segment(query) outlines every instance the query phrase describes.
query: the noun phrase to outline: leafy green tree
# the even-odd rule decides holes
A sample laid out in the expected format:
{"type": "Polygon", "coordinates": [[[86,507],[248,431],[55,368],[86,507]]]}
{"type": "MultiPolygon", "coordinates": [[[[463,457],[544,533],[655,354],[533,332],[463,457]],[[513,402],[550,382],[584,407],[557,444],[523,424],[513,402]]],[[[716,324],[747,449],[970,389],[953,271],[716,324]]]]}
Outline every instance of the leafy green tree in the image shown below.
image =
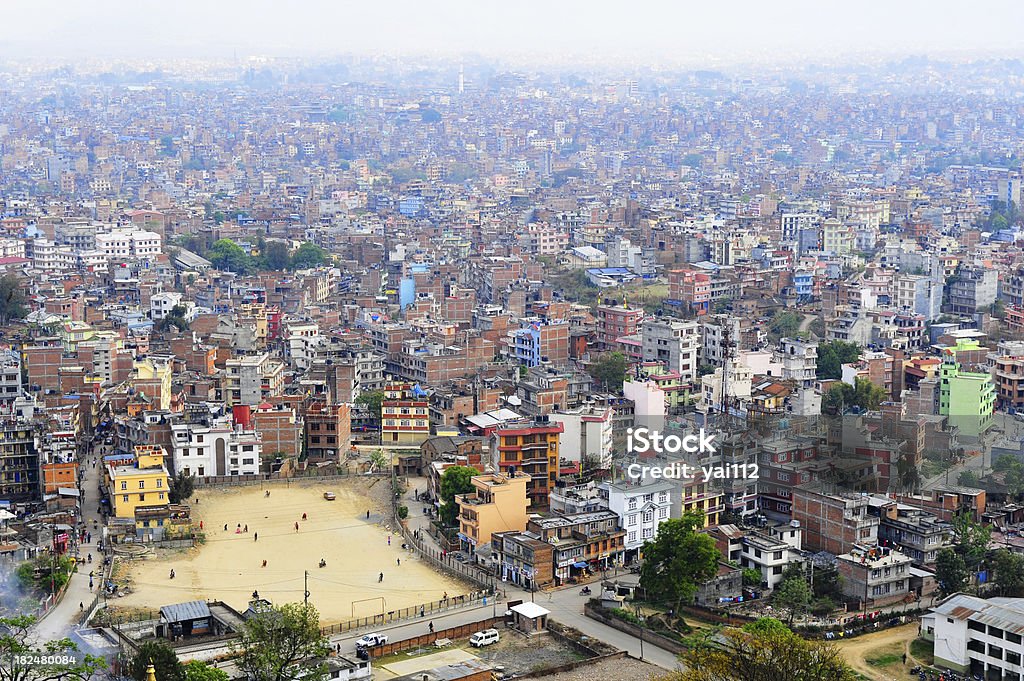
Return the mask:
{"type": "Polygon", "coordinates": [[[185,671],[173,650],[167,644],[157,641],[148,641],[139,645],[136,655],[129,661],[127,669],[129,676],[137,681],[147,681],[147,666],[151,664],[155,667],[156,678],[160,681],[185,681],[185,671]]]}
{"type": "Polygon", "coordinates": [[[28,314],[27,301],[25,294],[25,284],[16,274],[6,273],[0,279],[0,325],[5,325],[12,320],[24,318],[28,314]]]}
{"type": "Polygon", "coordinates": [[[976,487],[979,483],[978,475],[973,471],[968,470],[960,473],[957,482],[958,485],[966,487],[976,487]]]}
{"type": "Polygon", "coordinates": [[[211,666],[200,660],[191,660],[183,665],[185,677],[185,681],[228,681],[229,677],[226,672],[218,668],[211,666]]]}
{"type": "Polygon", "coordinates": [[[793,337],[797,335],[800,329],[803,319],[802,315],[791,311],[780,310],[774,315],[769,323],[769,336],[773,341],[777,341],[781,338],[786,337],[793,337]]]}
{"type": "Polygon", "coordinates": [[[252,258],[239,246],[229,239],[220,239],[210,248],[205,257],[218,269],[224,271],[229,271],[241,274],[249,273],[253,267],[252,258]]]}
{"type": "Polygon", "coordinates": [[[991,528],[975,521],[968,512],[963,512],[954,516],[952,520],[952,532],[955,543],[953,549],[963,560],[966,567],[969,571],[975,571],[982,563],[987,553],[991,535],[991,528]]]}
{"type": "Polygon", "coordinates": [[[440,510],[440,516],[445,525],[452,526],[457,525],[458,506],[454,500],[455,496],[469,493],[473,491],[471,479],[480,473],[475,468],[466,466],[452,466],[445,469],[440,479],[440,497],[442,504],[440,510]]]}
{"type": "Polygon", "coordinates": [[[941,548],[937,554],[936,569],[936,579],[941,593],[945,596],[962,591],[966,585],[970,575],[963,558],[950,548],[941,548]]]}
{"type": "Polygon", "coordinates": [[[290,260],[287,243],[275,240],[267,243],[263,252],[265,259],[266,265],[269,269],[277,271],[284,270],[288,268],[290,260]]]}
{"type": "Polygon", "coordinates": [[[875,385],[865,378],[856,378],[855,387],[843,382],[834,384],[825,395],[822,402],[823,410],[833,413],[840,413],[852,407],[858,407],[863,410],[868,411],[877,410],[887,396],[883,388],[875,385]]]}
{"type": "Polygon", "coordinates": [[[801,577],[792,577],[783,581],[775,591],[772,597],[773,603],[787,611],[789,624],[791,625],[796,615],[805,613],[813,598],[813,594],[806,580],[801,577]]]}
{"type": "Polygon", "coordinates": [[[169,499],[170,503],[177,504],[185,502],[192,497],[195,485],[195,480],[194,476],[179,472],[170,482],[169,499]]]}
{"type": "Polygon", "coordinates": [[[1014,463],[1019,461],[1016,456],[1009,454],[1002,454],[997,458],[993,464],[993,470],[996,472],[1004,472],[1013,467],[1014,463]]]}
{"type": "Polygon", "coordinates": [[[1013,458],[1008,467],[1003,470],[1003,481],[1007,488],[1007,493],[1012,497],[1019,500],[1024,494],[1024,465],[1019,459],[1013,458]]]}
{"type": "Polygon", "coordinates": [[[364,405],[374,421],[379,422],[381,418],[382,410],[382,403],[385,397],[384,391],[367,391],[360,394],[355,401],[356,405],[364,405]]]}
{"type": "Polygon", "coordinates": [[[664,520],[658,527],[655,537],[643,545],[644,559],[640,574],[640,585],[651,600],[674,604],[676,611],[685,603],[691,602],[698,588],[716,574],[721,554],[710,536],[699,531],[704,525],[705,517],[702,511],[688,511],[681,518],[664,520]]]}
{"type": "Polygon", "coordinates": [[[865,410],[870,411],[877,410],[881,404],[888,397],[883,388],[874,384],[869,380],[865,378],[856,378],[855,383],[854,398],[855,404],[865,410]]]}
{"type": "Polygon", "coordinates": [[[991,564],[995,572],[994,581],[1000,596],[1009,597],[1017,597],[1024,596],[1024,556],[1006,549],[999,549],[992,554],[991,564]]]}
{"type": "Polygon", "coordinates": [[[740,629],[724,630],[720,634],[716,645],[690,647],[683,655],[684,670],[675,671],[661,677],[662,681],[777,681],[781,679],[788,681],[854,681],[859,677],[846,663],[837,648],[826,642],[805,640],[790,631],[782,631],[774,625],[760,625],[752,632],[740,629]]]}
{"type": "Polygon", "coordinates": [[[625,355],[620,352],[612,352],[600,355],[590,366],[590,372],[597,384],[603,389],[617,392],[621,391],[626,375],[627,361],[625,355]]]}
{"type": "Polygon", "coordinates": [[[378,448],[371,455],[369,460],[371,471],[382,471],[386,470],[390,462],[387,454],[382,449],[378,448]]]}
{"type": "Polygon", "coordinates": [[[274,606],[246,620],[236,642],[231,646],[237,669],[253,681],[325,681],[327,674],[325,659],[331,648],[329,641],[321,632],[318,611],[310,604],[289,603],[279,606],[274,606]]]}
{"type": "Polygon", "coordinates": [[[742,582],[744,586],[760,586],[763,580],[761,571],[754,568],[744,568],[742,571],[742,582]]]}
{"type": "Polygon", "coordinates": [[[184,331],[189,328],[189,324],[185,317],[187,314],[187,308],[182,305],[175,305],[168,313],[157,325],[158,329],[167,330],[171,328],[176,328],[180,331],[184,331]]]}
{"type": "Polygon", "coordinates": [[[819,379],[830,379],[837,380],[842,377],[842,364],[851,363],[858,359],[860,355],[860,346],[855,343],[839,340],[820,344],[818,348],[816,374],[819,379]]]}
{"type": "Polygon", "coordinates": [[[291,260],[290,265],[292,269],[302,269],[315,267],[328,262],[329,258],[327,251],[311,242],[306,242],[299,246],[291,256],[291,260]]]}
{"type": "Polygon", "coordinates": [[[79,657],[77,645],[66,637],[37,644],[31,632],[37,618],[30,615],[19,615],[0,619],[0,681],[86,681],[107,667],[102,658],[89,654],[79,657]],[[68,665],[58,658],[74,654],[77,660],[68,665]],[[38,663],[40,659],[44,660],[57,658],[57,663],[38,663]]]}
{"type": "Polygon", "coordinates": [[[761,617],[742,626],[742,630],[748,633],[760,636],[769,636],[784,635],[791,632],[790,628],[778,619],[771,617],[761,617]]]}

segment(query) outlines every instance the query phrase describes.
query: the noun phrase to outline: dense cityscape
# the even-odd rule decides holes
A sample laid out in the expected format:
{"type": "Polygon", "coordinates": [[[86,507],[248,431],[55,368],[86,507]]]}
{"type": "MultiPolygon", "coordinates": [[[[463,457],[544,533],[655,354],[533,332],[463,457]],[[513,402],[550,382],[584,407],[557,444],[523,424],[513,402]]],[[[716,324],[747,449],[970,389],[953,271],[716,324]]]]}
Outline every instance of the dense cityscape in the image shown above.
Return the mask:
{"type": "Polygon", "coordinates": [[[864,61],[680,67],[519,64],[485,57],[235,57],[212,59],[3,59],[0,74],[0,676],[19,681],[102,678],[156,681],[587,679],[1024,679],[1024,178],[1024,62],[1016,58],[875,57],[864,61]]]}

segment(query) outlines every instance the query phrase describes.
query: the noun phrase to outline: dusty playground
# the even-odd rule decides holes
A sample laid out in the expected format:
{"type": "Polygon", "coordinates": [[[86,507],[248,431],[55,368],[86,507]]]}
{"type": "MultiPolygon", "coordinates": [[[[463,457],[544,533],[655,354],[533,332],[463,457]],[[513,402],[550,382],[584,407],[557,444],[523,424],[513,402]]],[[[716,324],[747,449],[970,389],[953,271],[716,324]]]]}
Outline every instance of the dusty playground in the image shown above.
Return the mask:
{"type": "MultiPolygon", "coordinates": [[[[471,592],[472,587],[438,573],[403,548],[401,535],[387,532],[388,521],[378,508],[387,492],[370,489],[375,479],[357,478],[341,482],[319,483],[298,482],[199,490],[193,497],[192,514],[197,529],[202,520],[205,543],[190,550],[130,563],[128,571],[132,592],[110,604],[122,607],[155,609],[163,605],[198,599],[221,600],[239,610],[246,609],[253,590],[275,603],[300,602],[303,598],[304,571],[308,571],[309,600],[316,606],[324,623],[338,622],[441,599],[445,592],[450,596],[471,592]],[[325,491],[334,491],[337,500],[327,501],[322,497],[325,491]],[[326,559],[327,566],[319,569],[320,558],[326,559]],[[237,532],[237,526],[248,527],[248,532],[237,532]],[[175,579],[168,578],[173,568],[175,579]]],[[[391,487],[386,480],[377,479],[380,485],[391,487]]]]}

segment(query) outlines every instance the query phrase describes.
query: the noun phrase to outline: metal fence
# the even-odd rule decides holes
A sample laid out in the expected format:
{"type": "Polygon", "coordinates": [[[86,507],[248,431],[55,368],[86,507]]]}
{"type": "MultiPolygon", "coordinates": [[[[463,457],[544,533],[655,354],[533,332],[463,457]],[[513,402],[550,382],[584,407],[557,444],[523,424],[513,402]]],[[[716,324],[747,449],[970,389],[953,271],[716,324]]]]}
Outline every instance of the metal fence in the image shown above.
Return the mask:
{"type": "Polygon", "coordinates": [[[407,620],[422,618],[452,611],[476,604],[486,605],[491,597],[487,592],[480,591],[452,597],[419,605],[396,609],[372,616],[358,618],[320,628],[323,634],[330,635],[348,632],[365,627],[376,626],[407,620]]]}
{"type": "Polygon", "coordinates": [[[277,473],[269,474],[226,476],[210,476],[194,477],[194,483],[196,487],[213,486],[246,486],[261,485],[265,483],[289,483],[293,481],[314,481],[321,480],[325,481],[340,480],[352,477],[353,473],[345,472],[340,472],[335,474],[299,473],[289,476],[281,476],[277,473]]]}

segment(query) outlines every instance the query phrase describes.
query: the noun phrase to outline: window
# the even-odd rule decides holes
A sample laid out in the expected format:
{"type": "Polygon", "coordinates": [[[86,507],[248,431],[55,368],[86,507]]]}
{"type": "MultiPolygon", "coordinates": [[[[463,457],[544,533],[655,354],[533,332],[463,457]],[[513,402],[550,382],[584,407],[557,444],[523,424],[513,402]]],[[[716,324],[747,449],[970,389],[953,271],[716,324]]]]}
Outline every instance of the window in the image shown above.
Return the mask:
{"type": "Polygon", "coordinates": [[[121,488],[122,490],[126,490],[127,488],[127,481],[122,481],[121,484],[121,488]]]}
{"type": "Polygon", "coordinates": [[[157,479],[156,484],[157,482],[156,487],[158,488],[162,488],[162,484],[163,480],[161,479],[157,479]]]}
{"type": "Polygon", "coordinates": [[[772,570],[772,574],[775,575],[781,575],[783,571],[783,567],[781,566],[774,566],[772,570]]]}
{"type": "Polygon", "coordinates": [[[664,508],[660,508],[662,509],[659,509],[659,519],[663,519],[667,518],[668,514],[668,509],[664,508]]]}
{"type": "Polygon", "coordinates": [[[777,551],[773,553],[773,559],[776,560],[781,560],[783,556],[783,552],[781,551],[777,551]]]}
{"type": "Polygon", "coordinates": [[[140,480],[139,483],[139,489],[145,489],[145,482],[144,480],[140,480]]]}
{"type": "Polygon", "coordinates": [[[123,502],[127,503],[129,500],[129,495],[125,494],[124,496],[123,494],[123,502]]]}
{"type": "Polygon", "coordinates": [[[627,519],[627,524],[630,526],[635,526],[637,523],[637,514],[630,514],[627,519]]]}
{"type": "Polygon", "coordinates": [[[139,496],[139,502],[144,502],[145,500],[145,494],[140,493],[139,496]]]}
{"type": "Polygon", "coordinates": [[[159,500],[163,501],[165,497],[165,493],[164,492],[160,492],[158,496],[159,500]]]}
{"type": "Polygon", "coordinates": [[[653,521],[653,510],[649,510],[644,512],[644,522],[649,522],[653,521]]]}

